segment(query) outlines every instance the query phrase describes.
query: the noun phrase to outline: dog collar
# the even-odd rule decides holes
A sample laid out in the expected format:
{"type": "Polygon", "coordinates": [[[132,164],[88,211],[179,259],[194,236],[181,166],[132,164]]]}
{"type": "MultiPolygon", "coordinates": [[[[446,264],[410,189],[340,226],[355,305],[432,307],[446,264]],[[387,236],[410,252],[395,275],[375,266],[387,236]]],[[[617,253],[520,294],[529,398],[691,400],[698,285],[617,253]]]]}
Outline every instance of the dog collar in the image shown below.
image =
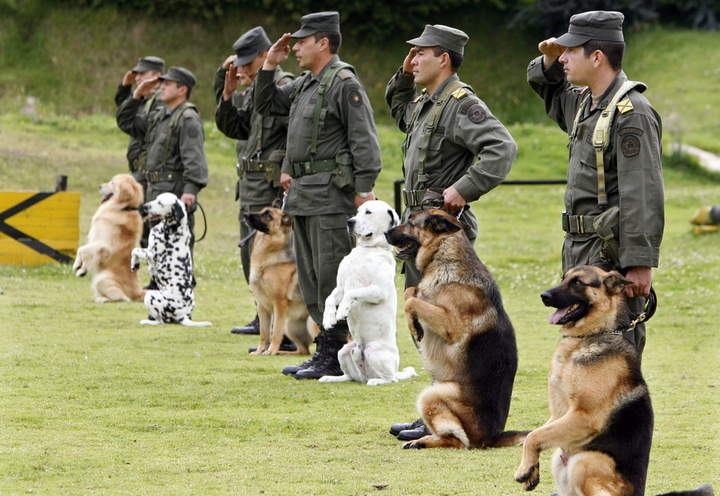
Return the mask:
{"type": "Polygon", "coordinates": [[[141,209],[138,207],[134,207],[128,206],[121,209],[124,211],[138,211],[141,209]]]}

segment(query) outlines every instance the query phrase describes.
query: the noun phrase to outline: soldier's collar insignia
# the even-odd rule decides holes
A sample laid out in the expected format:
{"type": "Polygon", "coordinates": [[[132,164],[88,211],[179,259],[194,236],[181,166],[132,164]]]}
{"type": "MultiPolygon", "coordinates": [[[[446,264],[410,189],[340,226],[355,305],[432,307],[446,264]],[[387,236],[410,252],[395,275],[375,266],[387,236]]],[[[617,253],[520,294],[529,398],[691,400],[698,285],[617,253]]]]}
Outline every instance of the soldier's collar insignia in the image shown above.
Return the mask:
{"type": "Polygon", "coordinates": [[[630,111],[634,109],[634,108],[629,98],[626,98],[617,103],[617,111],[623,114],[630,111]]]}
{"type": "Polygon", "coordinates": [[[464,88],[460,88],[451,93],[451,95],[456,99],[461,99],[467,95],[468,93],[466,89],[464,88]]]}

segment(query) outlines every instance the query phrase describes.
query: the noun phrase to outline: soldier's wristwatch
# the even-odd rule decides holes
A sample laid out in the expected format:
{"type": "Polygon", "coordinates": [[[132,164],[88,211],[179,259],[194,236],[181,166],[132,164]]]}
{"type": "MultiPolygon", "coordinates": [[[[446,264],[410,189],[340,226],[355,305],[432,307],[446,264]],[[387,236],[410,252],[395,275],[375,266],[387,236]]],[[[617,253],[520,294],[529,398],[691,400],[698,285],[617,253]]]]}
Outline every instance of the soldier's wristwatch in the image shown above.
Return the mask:
{"type": "Polygon", "coordinates": [[[361,198],[365,198],[369,197],[372,193],[373,192],[356,192],[357,196],[358,196],[361,198]]]}

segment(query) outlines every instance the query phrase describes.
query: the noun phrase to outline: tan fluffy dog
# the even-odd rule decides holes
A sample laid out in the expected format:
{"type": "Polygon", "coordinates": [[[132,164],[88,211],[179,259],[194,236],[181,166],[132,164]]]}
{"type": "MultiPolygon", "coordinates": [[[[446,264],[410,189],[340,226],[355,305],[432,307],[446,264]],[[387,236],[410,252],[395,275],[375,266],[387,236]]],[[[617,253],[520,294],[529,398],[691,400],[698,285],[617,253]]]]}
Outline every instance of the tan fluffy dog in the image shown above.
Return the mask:
{"type": "Polygon", "coordinates": [[[73,267],[76,276],[81,277],[89,271],[93,272],[92,289],[95,301],[99,303],[115,301],[143,301],[144,293],[140,286],[137,272],[130,271],[130,262],[132,249],[137,246],[142,233],[142,220],[137,208],[143,203],[143,193],[141,185],[129,174],[121,174],[113,177],[111,181],[101,185],[102,203],[92,218],[87,243],[79,248],[73,267]]]}
{"type": "Polygon", "coordinates": [[[280,353],[309,354],[309,346],[318,329],[311,320],[299,290],[296,264],[292,247],[292,229],[290,217],[277,208],[267,207],[258,212],[244,214],[244,220],[249,226],[257,230],[253,243],[250,273],[250,286],[256,301],[259,320],[260,342],[254,354],[274,355],[280,353]],[[279,352],[284,333],[297,346],[297,352],[279,352]]]}

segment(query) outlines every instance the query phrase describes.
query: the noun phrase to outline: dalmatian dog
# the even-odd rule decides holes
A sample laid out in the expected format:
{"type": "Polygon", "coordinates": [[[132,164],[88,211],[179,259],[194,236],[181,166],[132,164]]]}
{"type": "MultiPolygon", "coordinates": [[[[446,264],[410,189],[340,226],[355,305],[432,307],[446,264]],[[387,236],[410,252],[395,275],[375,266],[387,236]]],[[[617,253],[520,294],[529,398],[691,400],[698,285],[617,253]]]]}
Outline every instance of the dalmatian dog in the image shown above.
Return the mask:
{"type": "Polygon", "coordinates": [[[143,325],[155,325],[171,323],[178,323],[185,326],[210,326],[211,322],[196,322],[191,320],[191,314],[195,306],[193,289],[192,260],[189,246],[191,235],[188,224],[185,206],[173,193],[162,193],[155,200],[145,203],[141,208],[141,216],[161,221],[151,229],[147,248],[133,248],[131,256],[131,270],[136,271],[140,266],[140,261],[147,261],[150,273],[157,283],[158,290],[148,290],[145,295],[144,302],[150,317],[139,322],[143,325]]]}
{"type": "Polygon", "coordinates": [[[343,376],[323,376],[319,382],[335,382],[354,381],[366,383],[371,386],[395,382],[417,375],[411,366],[399,371],[399,353],[396,342],[396,312],[397,296],[394,282],[396,264],[392,249],[383,234],[400,223],[398,215],[387,203],[377,200],[362,203],[355,217],[348,220],[348,229],[356,240],[356,247],[341,261],[338,271],[336,287],[326,300],[322,325],[327,329],[332,328],[339,320],[346,319],[352,340],[339,351],[338,356],[343,376]]]}

